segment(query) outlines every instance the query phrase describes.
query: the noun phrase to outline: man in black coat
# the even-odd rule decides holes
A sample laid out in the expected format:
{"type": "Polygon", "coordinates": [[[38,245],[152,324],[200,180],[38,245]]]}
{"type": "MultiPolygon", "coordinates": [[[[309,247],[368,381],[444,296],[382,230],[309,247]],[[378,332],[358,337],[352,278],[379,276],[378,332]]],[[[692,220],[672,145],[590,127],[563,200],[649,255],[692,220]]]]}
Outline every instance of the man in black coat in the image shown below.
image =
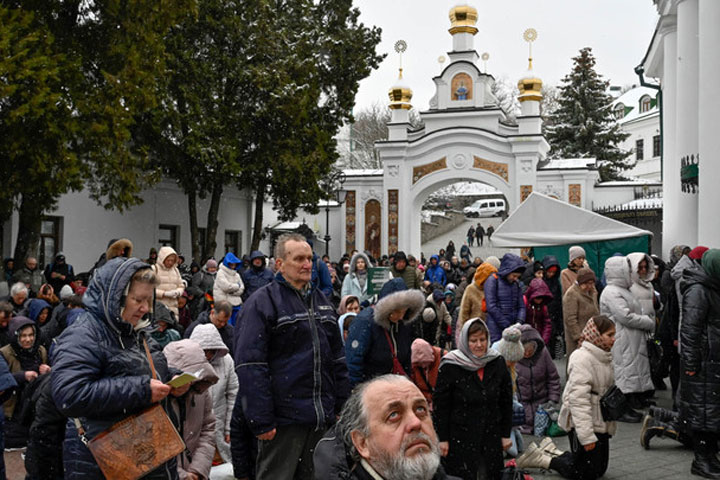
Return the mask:
{"type": "Polygon", "coordinates": [[[183,337],[188,339],[197,325],[212,323],[218,330],[224,343],[227,347],[229,351],[229,355],[233,355],[234,347],[234,340],[233,327],[228,322],[232,313],[232,307],[228,301],[219,301],[214,303],[213,310],[202,312],[195,321],[191,323],[185,331],[183,337]]]}
{"type": "Polygon", "coordinates": [[[337,425],[317,444],[313,459],[317,478],[364,480],[399,478],[413,478],[419,480],[459,480],[447,475],[440,464],[440,452],[427,401],[417,387],[406,377],[388,373],[359,385],[345,404],[337,425]]]}

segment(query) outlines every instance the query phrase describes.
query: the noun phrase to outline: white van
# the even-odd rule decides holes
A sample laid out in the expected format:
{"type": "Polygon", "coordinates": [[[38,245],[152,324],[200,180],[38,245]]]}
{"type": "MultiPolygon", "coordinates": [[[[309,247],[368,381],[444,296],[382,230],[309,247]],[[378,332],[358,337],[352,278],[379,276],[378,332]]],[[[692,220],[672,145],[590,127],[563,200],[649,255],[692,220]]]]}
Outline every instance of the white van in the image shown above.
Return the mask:
{"type": "Polygon", "coordinates": [[[505,212],[506,208],[505,201],[501,199],[486,199],[477,201],[463,210],[465,216],[474,218],[481,217],[487,217],[500,216],[505,212]]]}

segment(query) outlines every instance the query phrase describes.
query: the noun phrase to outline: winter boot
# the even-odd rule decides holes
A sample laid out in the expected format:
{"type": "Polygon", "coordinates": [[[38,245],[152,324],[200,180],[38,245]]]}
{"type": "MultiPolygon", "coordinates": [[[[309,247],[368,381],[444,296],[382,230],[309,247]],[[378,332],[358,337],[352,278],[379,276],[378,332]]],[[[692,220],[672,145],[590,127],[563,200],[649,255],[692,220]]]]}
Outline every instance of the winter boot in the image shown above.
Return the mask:
{"type": "Polygon", "coordinates": [[[679,413],[671,410],[658,407],[650,407],[649,411],[649,415],[661,422],[671,423],[679,419],[679,413]]]}
{"type": "Polygon", "coordinates": [[[691,473],[705,478],[714,479],[720,479],[720,462],[715,454],[707,455],[696,453],[691,468],[691,473]]]}
{"type": "Polygon", "coordinates": [[[564,452],[557,447],[554,443],[550,437],[545,437],[540,443],[538,447],[545,453],[551,456],[551,457],[555,457],[563,454],[564,452]]]}
{"type": "Polygon", "coordinates": [[[523,454],[515,460],[518,469],[537,468],[548,470],[552,459],[552,457],[545,452],[533,442],[523,454]]]}

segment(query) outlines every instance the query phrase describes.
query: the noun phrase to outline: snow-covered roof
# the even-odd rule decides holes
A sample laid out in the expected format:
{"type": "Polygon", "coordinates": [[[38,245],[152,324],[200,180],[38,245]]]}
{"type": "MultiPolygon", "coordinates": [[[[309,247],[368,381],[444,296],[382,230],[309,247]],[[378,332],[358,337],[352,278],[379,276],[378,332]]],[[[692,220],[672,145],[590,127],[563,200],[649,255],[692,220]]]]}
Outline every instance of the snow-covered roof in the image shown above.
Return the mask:
{"type": "Polygon", "coordinates": [[[653,198],[647,198],[634,200],[626,203],[622,204],[621,208],[636,209],[644,209],[663,208],[663,197],[655,197],[653,198]]]}
{"type": "Polygon", "coordinates": [[[580,169],[595,165],[597,159],[593,158],[572,158],[568,159],[553,159],[548,161],[541,169],[580,169]]]}
{"type": "Polygon", "coordinates": [[[370,176],[383,175],[383,169],[345,169],[343,171],[347,177],[352,176],[370,176]]]}
{"type": "Polygon", "coordinates": [[[657,97],[657,90],[645,87],[636,87],[629,90],[613,101],[612,106],[613,111],[618,104],[623,104],[626,108],[632,108],[625,116],[617,121],[622,124],[659,113],[657,104],[651,107],[648,111],[640,113],[640,99],[646,95],[653,99],[657,97]]]}
{"type": "Polygon", "coordinates": [[[609,181],[598,183],[595,187],[604,187],[625,186],[652,185],[662,185],[662,183],[655,180],[648,179],[644,179],[636,178],[638,179],[619,181],[609,181]]]}
{"type": "Polygon", "coordinates": [[[302,222],[278,222],[278,223],[270,227],[271,229],[276,230],[294,230],[298,228],[302,225],[302,222]]]}

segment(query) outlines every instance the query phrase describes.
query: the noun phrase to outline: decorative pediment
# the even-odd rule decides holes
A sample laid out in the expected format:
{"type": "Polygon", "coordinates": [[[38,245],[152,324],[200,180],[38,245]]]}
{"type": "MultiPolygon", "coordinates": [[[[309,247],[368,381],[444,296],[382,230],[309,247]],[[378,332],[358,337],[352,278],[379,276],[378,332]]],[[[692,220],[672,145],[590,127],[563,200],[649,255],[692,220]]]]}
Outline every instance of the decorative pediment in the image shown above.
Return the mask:
{"type": "Polygon", "coordinates": [[[426,164],[414,167],[413,170],[413,184],[418,182],[421,178],[433,172],[447,168],[446,156],[436,161],[426,164]]]}
{"type": "Polygon", "coordinates": [[[496,162],[480,158],[481,157],[474,156],[474,163],[472,167],[488,171],[502,178],[505,182],[509,182],[509,173],[508,164],[499,162],[496,162]]]}

